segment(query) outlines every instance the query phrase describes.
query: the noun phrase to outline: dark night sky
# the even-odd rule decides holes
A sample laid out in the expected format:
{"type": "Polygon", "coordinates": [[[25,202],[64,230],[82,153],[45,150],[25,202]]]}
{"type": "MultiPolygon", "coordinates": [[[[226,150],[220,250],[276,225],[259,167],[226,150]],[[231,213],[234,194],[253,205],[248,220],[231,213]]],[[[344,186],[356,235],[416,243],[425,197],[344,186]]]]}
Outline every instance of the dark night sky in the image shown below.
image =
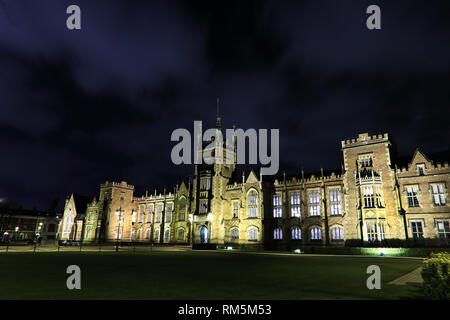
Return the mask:
{"type": "Polygon", "coordinates": [[[230,128],[234,122],[240,128],[280,128],[280,171],[295,172],[302,166],[308,171],[317,171],[322,164],[325,169],[339,168],[341,163],[340,140],[354,138],[360,131],[374,134],[390,132],[400,155],[411,156],[417,146],[428,152],[441,152],[449,149],[450,63],[450,1],[141,1],[124,1],[0,0],[0,198],[17,200],[28,208],[46,208],[51,198],[63,199],[72,192],[97,196],[100,184],[106,180],[125,180],[138,186],[171,186],[194,172],[191,166],[175,166],[170,162],[171,132],[178,127],[193,131],[193,120],[203,120],[205,128],[214,126],[217,96],[222,100],[220,110],[224,127],[230,128]],[[77,3],[82,9],[82,31],[69,31],[66,27],[66,7],[77,3]],[[382,30],[370,31],[366,28],[366,7],[371,4],[380,5],[382,13],[382,30]]]}

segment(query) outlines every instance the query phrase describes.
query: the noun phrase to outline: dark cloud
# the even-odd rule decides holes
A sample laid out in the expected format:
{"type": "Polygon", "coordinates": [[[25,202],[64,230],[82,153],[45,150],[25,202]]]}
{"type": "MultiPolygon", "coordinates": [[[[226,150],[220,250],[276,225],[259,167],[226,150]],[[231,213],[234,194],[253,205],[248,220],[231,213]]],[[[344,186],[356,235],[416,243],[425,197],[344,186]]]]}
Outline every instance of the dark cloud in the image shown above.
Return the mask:
{"type": "Polygon", "coordinates": [[[170,160],[172,130],[182,127],[193,131],[193,120],[204,120],[204,129],[215,125],[216,98],[220,96],[220,111],[225,129],[234,123],[241,128],[280,128],[281,171],[298,172],[302,166],[307,171],[317,171],[321,165],[326,169],[341,168],[340,140],[351,138],[360,132],[391,133],[400,154],[411,156],[417,145],[429,153],[448,150],[449,131],[447,126],[450,82],[449,1],[378,1],[382,11],[382,31],[369,31],[365,26],[367,1],[349,2],[325,1],[133,1],[22,1],[2,0],[0,5],[0,141],[2,148],[0,179],[0,197],[16,199],[28,207],[36,206],[44,208],[55,197],[63,198],[73,191],[93,195],[97,193],[99,184],[106,180],[125,180],[138,186],[140,192],[165,187],[169,190],[178,182],[194,173],[191,166],[174,166],[170,160]],[[66,7],[74,3],[80,5],[82,12],[82,31],[70,31],[65,28],[66,7]]]}

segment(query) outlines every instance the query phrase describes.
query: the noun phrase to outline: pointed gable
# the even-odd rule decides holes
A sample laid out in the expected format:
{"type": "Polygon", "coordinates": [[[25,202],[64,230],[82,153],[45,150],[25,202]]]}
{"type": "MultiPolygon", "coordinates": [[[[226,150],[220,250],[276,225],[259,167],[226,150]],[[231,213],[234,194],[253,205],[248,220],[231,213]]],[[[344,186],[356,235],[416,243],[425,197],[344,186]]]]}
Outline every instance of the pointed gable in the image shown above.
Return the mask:
{"type": "Polygon", "coordinates": [[[430,168],[432,165],[432,161],[430,161],[422,151],[418,148],[417,148],[410,163],[407,170],[414,169],[417,164],[425,163],[426,165],[426,167],[430,168]]]}
{"type": "Polygon", "coordinates": [[[249,175],[246,181],[246,183],[252,183],[259,182],[259,181],[256,175],[253,170],[252,170],[249,175]]]}

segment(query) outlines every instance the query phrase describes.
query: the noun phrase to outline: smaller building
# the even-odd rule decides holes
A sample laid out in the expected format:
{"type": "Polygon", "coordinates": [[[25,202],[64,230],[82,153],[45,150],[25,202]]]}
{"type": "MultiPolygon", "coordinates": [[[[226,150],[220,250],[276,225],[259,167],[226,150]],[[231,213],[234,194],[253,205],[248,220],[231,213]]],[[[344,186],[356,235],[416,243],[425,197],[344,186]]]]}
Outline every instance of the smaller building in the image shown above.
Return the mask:
{"type": "Polygon", "coordinates": [[[18,209],[0,208],[0,237],[3,241],[7,240],[17,242],[38,239],[36,238],[41,238],[41,240],[49,240],[56,239],[57,228],[58,224],[58,218],[57,216],[46,211],[32,210],[18,209]]]}

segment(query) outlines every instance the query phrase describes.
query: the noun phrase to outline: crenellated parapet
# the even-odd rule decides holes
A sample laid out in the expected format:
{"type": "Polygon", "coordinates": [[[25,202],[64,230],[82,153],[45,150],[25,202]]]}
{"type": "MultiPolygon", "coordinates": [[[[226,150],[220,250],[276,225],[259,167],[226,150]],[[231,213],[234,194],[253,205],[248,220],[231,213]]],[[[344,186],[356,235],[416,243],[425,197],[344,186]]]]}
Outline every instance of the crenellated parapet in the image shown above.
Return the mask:
{"type": "Polygon", "coordinates": [[[356,139],[341,140],[341,144],[342,148],[344,148],[360,146],[377,143],[389,142],[389,137],[387,133],[374,135],[371,136],[367,133],[360,133],[356,139]]]}

